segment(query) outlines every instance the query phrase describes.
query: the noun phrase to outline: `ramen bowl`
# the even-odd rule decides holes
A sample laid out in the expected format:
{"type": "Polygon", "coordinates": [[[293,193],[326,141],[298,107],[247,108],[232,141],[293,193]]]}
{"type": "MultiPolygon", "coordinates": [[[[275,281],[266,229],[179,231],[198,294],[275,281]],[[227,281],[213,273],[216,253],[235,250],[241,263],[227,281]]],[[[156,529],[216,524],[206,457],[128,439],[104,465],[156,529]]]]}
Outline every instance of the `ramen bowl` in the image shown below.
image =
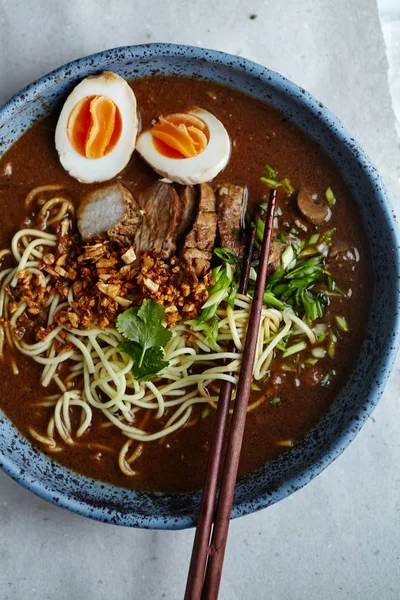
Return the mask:
{"type": "MultiPolygon", "coordinates": [[[[191,76],[228,85],[270,104],[313,139],[330,158],[343,176],[359,207],[364,227],[369,239],[373,262],[374,289],[371,312],[360,354],[348,379],[333,403],[318,424],[288,452],[238,481],[232,514],[233,518],[257,511],[283,499],[309,482],[341,454],[360,430],[379,400],[394,360],[399,342],[400,267],[399,260],[399,235],[392,208],[379,174],[361,148],[333,114],[307,92],[275,72],[243,58],[195,47],[166,44],[152,44],[113,49],[69,63],[37,81],[14,96],[0,111],[0,154],[7,150],[29,126],[52,110],[59,108],[64,98],[82,78],[106,70],[115,71],[128,80],[156,74],[191,76]]],[[[49,502],[100,521],[134,527],[164,529],[178,529],[194,526],[199,509],[200,493],[161,493],[137,491],[112,486],[75,473],[55,462],[37,449],[19,433],[7,417],[0,412],[0,467],[23,486],[49,502]]]]}

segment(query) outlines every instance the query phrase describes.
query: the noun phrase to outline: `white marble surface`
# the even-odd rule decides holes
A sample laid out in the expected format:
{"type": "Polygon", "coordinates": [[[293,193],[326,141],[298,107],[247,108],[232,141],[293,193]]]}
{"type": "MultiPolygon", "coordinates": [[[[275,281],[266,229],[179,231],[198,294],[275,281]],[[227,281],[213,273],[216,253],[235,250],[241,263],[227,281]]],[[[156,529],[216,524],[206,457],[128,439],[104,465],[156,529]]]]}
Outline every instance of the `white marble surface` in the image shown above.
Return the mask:
{"type": "MultiPolygon", "coordinates": [[[[66,61],[107,47],[150,41],[173,41],[198,44],[244,55],[283,73],[311,91],[334,111],[362,143],[383,174],[396,205],[400,209],[398,145],[387,80],[387,60],[375,2],[371,0],[317,0],[251,1],[226,0],[220,5],[209,0],[195,4],[186,0],[152,1],[95,0],[60,2],[17,0],[0,0],[0,102],[29,82],[66,61]],[[257,19],[249,20],[250,13],[257,14],[257,19]]],[[[335,463],[306,488],[272,508],[232,523],[221,593],[221,599],[278,600],[397,600],[400,596],[400,438],[398,432],[400,420],[400,365],[398,361],[381,403],[354,443],[335,463]]],[[[0,474],[0,600],[115,600],[129,597],[137,600],[178,599],[182,596],[193,532],[153,532],[129,530],[91,522],[45,503],[0,474]]]]}
{"type": "Polygon", "coordinates": [[[392,104],[396,119],[396,126],[397,132],[400,138],[400,0],[378,0],[378,5],[383,33],[386,46],[388,62],[388,79],[392,100],[392,104]]]}

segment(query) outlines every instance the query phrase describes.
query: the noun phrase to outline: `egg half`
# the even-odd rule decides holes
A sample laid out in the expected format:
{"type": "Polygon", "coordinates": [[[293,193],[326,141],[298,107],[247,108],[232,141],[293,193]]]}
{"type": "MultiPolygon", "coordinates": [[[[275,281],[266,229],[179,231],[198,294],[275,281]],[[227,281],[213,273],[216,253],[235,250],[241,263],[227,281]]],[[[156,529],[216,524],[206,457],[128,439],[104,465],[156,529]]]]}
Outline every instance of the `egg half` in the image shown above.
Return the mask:
{"type": "Polygon", "coordinates": [[[84,183],[107,181],[119,173],[127,164],[135,147],[138,127],[137,106],[135,95],[126,81],[116,73],[104,71],[101,75],[87,77],[76,86],[66,100],[59,117],[55,133],[55,143],[61,164],[70,175],[84,183]]]}
{"type": "Polygon", "coordinates": [[[137,139],[136,149],[158,174],[180,184],[197,184],[210,181],[226,166],[230,158],[231,148],[229,136],[224,126],[212,113],[200,108],[195,108],[183,113],[177,113],[162,117],[158,121],[152,128],[141,133],[137,139]]]}

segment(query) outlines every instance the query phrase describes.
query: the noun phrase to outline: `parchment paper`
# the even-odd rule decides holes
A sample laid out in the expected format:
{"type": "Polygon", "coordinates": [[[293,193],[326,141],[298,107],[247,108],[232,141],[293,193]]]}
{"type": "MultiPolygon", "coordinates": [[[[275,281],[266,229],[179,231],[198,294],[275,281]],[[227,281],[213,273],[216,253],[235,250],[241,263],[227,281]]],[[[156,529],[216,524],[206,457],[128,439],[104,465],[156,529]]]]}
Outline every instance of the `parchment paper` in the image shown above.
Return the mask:
{"type": "MultiPolygon", "coordinates": [[[[71,0],[67,2],[0,0],[0,100],[4,101],[15,91],[64,62],[99,50],[125,44],[164,41],[198,44],[246,56],[277,70],[308,89],[336,113],[359,140],[379,168],[399,209],[399,152],[387,83],[387,63],[375,0],[332,0],[236,1],[135,0],[71,0]]],[[[272,508],[232,523],[220,598],[224,600],[377,600],[397,600],[400,596],[400,401],[400,366],[398,362],[379,407],[350,448],[325,472],[304,489],[272,508]]],[[[5,600],[117,600],[128,598],[143,600],[182,598],[193,534],[190,530],[178,533],[125,530],[93,522],[48,505],[0,474],[0,599],[5,600]]]]}

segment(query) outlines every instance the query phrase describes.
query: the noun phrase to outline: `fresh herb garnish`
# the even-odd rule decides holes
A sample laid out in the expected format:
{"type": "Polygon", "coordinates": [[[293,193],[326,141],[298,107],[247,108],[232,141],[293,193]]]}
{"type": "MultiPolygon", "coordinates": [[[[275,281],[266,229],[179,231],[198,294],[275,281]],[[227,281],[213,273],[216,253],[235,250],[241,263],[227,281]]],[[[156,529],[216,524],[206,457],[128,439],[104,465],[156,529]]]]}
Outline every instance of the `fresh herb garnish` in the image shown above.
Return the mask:
{"type": "Polygon", "coordinates": [[[132,374],[137,381],[149,381],[156,377],[158,373],[169,365],[169,361],[164,361],[164,352],[162,348],[157,346],[148,348],[144,354],[141,346],[134,342],[120,342],[118,348],[132,359],[133,363],[132,370],[132,374]]]}
{"type": "Polygon", "coordinates": [[[121,351],[129,355],[133,362],[132,371],[135,378],[140,381],[146,381],[152,379],[155,375],[169,364],[164,358],[163,348],[172,337],[172,333],[160,324],[166,315],[164,307],[149,299],[145,299],[140,307],[130,308],[119,315],[116,324],[116,328],[128,341],[120,342],[118,346],[121,351]]]}

